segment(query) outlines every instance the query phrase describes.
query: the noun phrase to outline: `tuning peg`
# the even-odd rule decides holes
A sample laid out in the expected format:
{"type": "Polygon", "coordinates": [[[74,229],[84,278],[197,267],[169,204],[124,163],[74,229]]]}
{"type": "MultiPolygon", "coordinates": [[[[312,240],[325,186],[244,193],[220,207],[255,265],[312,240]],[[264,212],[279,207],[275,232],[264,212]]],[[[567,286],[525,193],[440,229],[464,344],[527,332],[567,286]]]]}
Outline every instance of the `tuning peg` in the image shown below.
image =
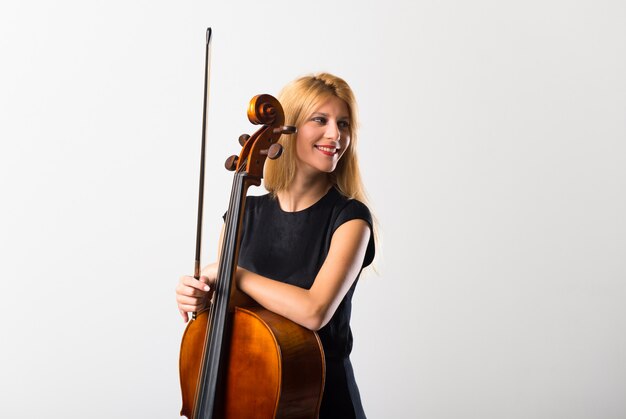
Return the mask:
{"type": "Polygon", "coordinates": [[[281,134],[292,134],[296,133],[297,130],[295,126],[279,126],[281,127],[274,128],[273,132],[276,134],[280,133],[281,134]]]}
{"type": "Polygon", "coordinates": [[[283,151],[283,147],[279,144],[278,143],[274,143],[270,145],[269,149],[259,151],[263,155],[267,155],[268,157],[269,158],[273,160],[277,158],[281,155],[283,151]]]}
{"type": "Polygon", "coordinates": [[[247,141],[250,137],[250,135],[246,134],[242,134],[239,138],[239,144],[243,147],[247,141]]]}
{"type": "Polygon", "coordinates": [[[237,166],[238,156],[234,155],[233,155],[229,157],[228,157],[224,164],[225,168],[229,171],[233,171],[235,170],[237,166]]]}

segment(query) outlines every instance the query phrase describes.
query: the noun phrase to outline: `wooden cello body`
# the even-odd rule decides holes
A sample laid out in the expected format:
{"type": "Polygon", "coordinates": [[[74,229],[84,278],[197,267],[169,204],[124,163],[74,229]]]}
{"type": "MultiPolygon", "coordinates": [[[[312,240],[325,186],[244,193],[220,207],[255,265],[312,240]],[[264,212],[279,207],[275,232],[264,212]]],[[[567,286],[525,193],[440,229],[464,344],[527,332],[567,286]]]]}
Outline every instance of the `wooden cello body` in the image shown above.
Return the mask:
{"type": "MultiPolygon", "coordinates": [[[[267,310],[257,307],[247,309],[236,308],[234,314],[230,354],[226,368],[227,372],[224,397],[223,416],[213,416],[228,418],[310,418],[318,416],[323,382],[323,353],[320,358],[321,346],[317,335],[267,310]]],[[[183,340],[193,340],[193,344],[181,347],[181,386],[191,386],[183,389],[183,407],[181,413],[191,418],[201,361],[194,350],[185,349],[194,345],[202,346],[208,319],[208,311],[197,316],[194,326],[187,327],[183,340]]]]}
{"type": "Polygon", "coordinates": [[[270,95],[259,95],[251,100],[247,115],[251,122],[263,125],[253,136],[240,139],[243,147],[239,156],[233,156],[227,160],[227,167],[235,172],[229,207],[226,218],[218,275],[210,308],[195,315],[186,328],[181,345],[180,358],[180,375],[183,404],[180,414],[190,419],[229,418],[317,418],[323,391],[325,370],[323,349],[316,333],[261,307],[235,307],[233,301],[240,237],[247,189],[252,185],[260,185],[265,159],[280,157],[281,148],[276,142],[282,133],[293,133],[295,129],[283,126],[284,114],[280,103],[270,95]]]}

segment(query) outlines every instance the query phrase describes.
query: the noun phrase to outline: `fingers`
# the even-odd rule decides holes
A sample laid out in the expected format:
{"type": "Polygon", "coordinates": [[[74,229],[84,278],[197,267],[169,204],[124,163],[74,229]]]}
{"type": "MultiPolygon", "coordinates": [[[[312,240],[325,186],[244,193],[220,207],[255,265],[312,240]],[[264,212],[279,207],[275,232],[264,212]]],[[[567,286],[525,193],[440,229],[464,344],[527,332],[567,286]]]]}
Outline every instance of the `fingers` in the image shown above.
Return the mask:
{"type": "MultiPolygon", "coordinates": [[[[190,313],[191,312],[198,312],[203,310],[204,306],[204,304],[184,304],[178,303],[178,307],[180,312],[190,313]]],[[[183,314],[183,318],[189,318],[187,317],[189,316],[185,317],[183,314]]]]}
{"type": "Polygon", "coordinates": [[[206,276],[201,276],[199,280],[201,283],[206,284],[208,285],[206,286],[211,286],[213,281],[208,277],[206,276]]]}
{"type": "Polygon", "coordinates": [[[187,312],[199,311],[207,305],[211,298],[214,293],[210,292],[198,297],[194,296],[190,296],[181,294],[177,294],[176,299],[179,309],[182,309],[187,312]]]}
{"type": "Polygon", "coordinates": [[[205,277],[201,277],[199,281],[193,277],[189,276],[182,276],[179,283],[196,289],[201,291],[205,291],[205,292],[210,290],[209,282],[209,278],[205,277]]]}
{"type": "Polygon", "coordinates": [[[189,312],[197,312],[202,310],[213,297],[212,280],[208,276],[203,276],[198,280],[190,276],[181,276],[176,287],[176,299],[179,310],[185,322],[189,322],[189,312]]]}
{"type": "MultiPolygon", "coordinates": [[[[193,297],[182,295],[177,295],[176,299],[178,304],[179,304],[179,307],[183,306],[187,306],[185,308],[198,306],[203,298],[199,297],[193,297]]],[[[194,310],[185,310],[188,311],[196,311],[194,310]]]]}
{"type": "Polygon", "coordinates": [[[194,277],[182,276],[176,288],[176,293],[177,297],[180,296],[196,297],[197,298],[205,297],[207,293],[211,291],[211,287],[205,283],[197,280],[194,277]]]}
{"type": "Polygon", "coordinates": [[[185,313],[200,311],[211,297],[212,293],[210,286],[203,282],[189,276],[182,276],[179,281],[176,288],[176,299],[179,310],[185,321],[188,321],[189,316],[185,313]]]}
{"type": "Polygon", "coordinates": [[[181,317],[182,316],[185,323],[189,321],[189,317],[187,312],[179,308],[179,312],[181,313],[181,317]]]}

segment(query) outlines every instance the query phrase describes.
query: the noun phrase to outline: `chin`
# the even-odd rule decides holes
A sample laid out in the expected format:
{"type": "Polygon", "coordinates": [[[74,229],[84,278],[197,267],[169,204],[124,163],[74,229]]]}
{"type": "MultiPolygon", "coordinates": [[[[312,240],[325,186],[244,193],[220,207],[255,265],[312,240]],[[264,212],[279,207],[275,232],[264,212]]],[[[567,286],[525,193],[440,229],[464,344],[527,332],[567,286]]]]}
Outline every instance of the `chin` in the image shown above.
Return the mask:
{"type": "Polygon", "coordinates": [[[329,166],[327,166],[323,168],[319,168],[320,172],[326,173],[329,174],[334,172],[337,166],[336,165],[329,166]]]}

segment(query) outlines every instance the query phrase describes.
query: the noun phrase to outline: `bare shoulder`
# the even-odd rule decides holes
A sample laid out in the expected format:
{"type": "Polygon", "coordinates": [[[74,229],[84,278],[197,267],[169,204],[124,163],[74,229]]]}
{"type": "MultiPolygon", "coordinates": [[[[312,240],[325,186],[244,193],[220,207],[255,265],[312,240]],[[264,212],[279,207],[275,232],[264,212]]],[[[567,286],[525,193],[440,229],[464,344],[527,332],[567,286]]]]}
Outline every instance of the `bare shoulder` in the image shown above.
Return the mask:
{"type": "Polygon", "coordinates": [[[338,227],[334,233],[331,243],[331,250],[334,243],[341,242],[341,245],[347,245],[352,244],[357,246],[362,242],[367,243],[370,237],[370,226],[368,222],[362,219],[354,219],[347,221],[338,227]]]}
{"type": "Polygon", "coordinates": [[[364,259],[371,233],[370,225],[364,219],[352,219],[340,225],[334,233],[331,242],[325,265],[334,265],[339,264],[344,266],[342,270],[347,270],[353,267],[361,268],[361,263],[364,259]]]}

